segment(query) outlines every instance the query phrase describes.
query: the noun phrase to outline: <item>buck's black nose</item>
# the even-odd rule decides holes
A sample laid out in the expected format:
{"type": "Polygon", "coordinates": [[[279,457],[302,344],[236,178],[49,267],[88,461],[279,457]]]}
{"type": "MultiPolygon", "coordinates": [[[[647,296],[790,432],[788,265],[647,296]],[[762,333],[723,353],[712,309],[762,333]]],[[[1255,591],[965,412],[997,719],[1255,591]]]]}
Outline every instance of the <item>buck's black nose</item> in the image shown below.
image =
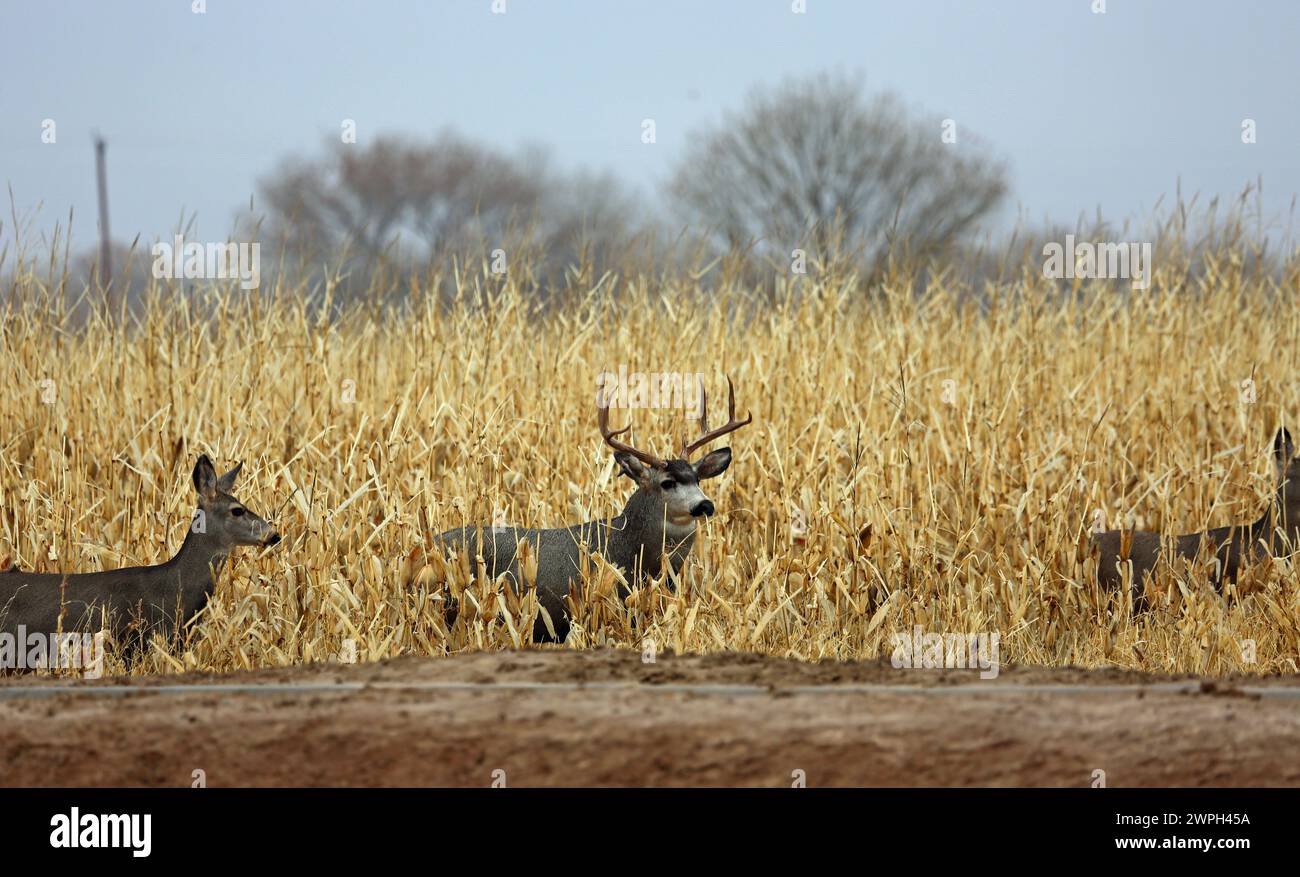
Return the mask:
{"type": "Polygon", "coordinates": [[[715,508],[712,502],[708,500],[704,500],[691,509],[691,513],[692,517],[711,516],[715,513],[715,508]]]}
{"type": "Polygon", "coordinates": [[[277,532],[268,537],[263,544],[269,547],[278,544],[281,540],[281,536],[277,532]]]}

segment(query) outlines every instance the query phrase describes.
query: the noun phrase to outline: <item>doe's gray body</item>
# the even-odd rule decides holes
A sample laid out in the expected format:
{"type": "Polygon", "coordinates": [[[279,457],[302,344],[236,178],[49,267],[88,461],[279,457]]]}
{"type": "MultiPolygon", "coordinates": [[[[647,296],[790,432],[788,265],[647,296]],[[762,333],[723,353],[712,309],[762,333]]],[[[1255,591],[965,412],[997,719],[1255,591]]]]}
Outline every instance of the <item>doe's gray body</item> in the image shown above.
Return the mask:
{"type": "Polygon", "coordinates": [[[168,636],[206,606],[226,556],[201,536],[190,531],[177,554],[162,564],[110,570],[96,573],[40,573],[11,571],[0,574],[0,632],[17,635],[20,624],[26,633],[51,634],[58,632],[100,630],[103,614],[106,610],[115,639],[121,637],[132,620],[168,636]]]}

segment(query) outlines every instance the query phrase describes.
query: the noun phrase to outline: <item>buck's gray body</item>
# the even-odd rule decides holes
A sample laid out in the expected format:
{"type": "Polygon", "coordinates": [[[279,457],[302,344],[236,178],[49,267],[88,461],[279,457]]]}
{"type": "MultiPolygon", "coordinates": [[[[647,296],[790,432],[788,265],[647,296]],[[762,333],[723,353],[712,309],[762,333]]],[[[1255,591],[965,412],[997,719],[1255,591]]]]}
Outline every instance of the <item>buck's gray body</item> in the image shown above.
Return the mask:
{"type": "MultiPolygon", "coordinates": [[[[555,640],[564,641],[570,628],[564,601],[583,564],[583,553],[599,552],[606,560],[620,569],[629,584],[639,583],[662,573],[661,557],[668,557],[675,573],[679,572],[694,542],[694,520],[688,527],[665,525],[665,504],[648,491],[638,488],[617,517],[553,529],[470,527],[451,529],[436,537],[443,545],[465,551],[471,560],[480,555],[480,533],[483,537],[481,554],[489,577],[505,574],[517,594],[523,585],[517,562],[519,542],[529,541],[537,562],[536,586],[539,603],[546,609],[555,628],[555,640]]],[[[532,630],[534,641],[548,641],[552,638],[540,617],[532,630]]]]}

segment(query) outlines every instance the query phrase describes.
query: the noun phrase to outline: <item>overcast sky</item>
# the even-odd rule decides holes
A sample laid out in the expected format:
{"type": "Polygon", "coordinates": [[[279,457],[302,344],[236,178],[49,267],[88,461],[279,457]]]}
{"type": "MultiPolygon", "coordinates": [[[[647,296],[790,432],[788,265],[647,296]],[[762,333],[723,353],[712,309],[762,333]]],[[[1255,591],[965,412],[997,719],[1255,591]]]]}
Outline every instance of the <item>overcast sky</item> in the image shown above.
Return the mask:
{"type": "MultiPolygon", "coordinates": [[[[170,235],[182,215],[196,214],[199,239],[223,239],[262,177],[286,155],[312,153],[354,118],[359,142],[380,133],[433,134],[447,127],[506,149],[529,143],[547,145],[561,167],[613,171],[652,199],[693,133],[742,103],[751,87],[824,71],[860,75],[869,89],[893,89],[920,113],[956,120],[960,146],[977,136],[1009,163],[1014,196],[1006,217],[1071,221],[1100,207],[1107,217],[1142,216],[1181,179],[1184,192],[1231,195],[1262,175],[1266,210],[1285,220],[1300,181],[1300,4],[1291,0],[1107,0],[1104,15],[1092,12],[1093,0],[1016,0],[1009,2],[806,0],[806,14],[793,14],[790,0],[505,0],[506,15],[492,14],[492,0],[331,2],[296,0],[206,0],[206,14],[194,14],[189,0],[0,0],[0,181],[12,189],[19,215],[46,234],[75,208],[74,244],[89,247],[96,234],[92,131],[108,139],[113,237],[170,235]],[[57,141],[46,145],[40,138],[44,119],[55,120],[57,141]],[[1257,143],[1242,144],[1242,120],[1255,120],[1257,143]],[[656,122],[657,143],[640,142],[645,117],[656,122]]],[[[3,204],[4,238],[11,238],[10,205],[3,204]]]]}

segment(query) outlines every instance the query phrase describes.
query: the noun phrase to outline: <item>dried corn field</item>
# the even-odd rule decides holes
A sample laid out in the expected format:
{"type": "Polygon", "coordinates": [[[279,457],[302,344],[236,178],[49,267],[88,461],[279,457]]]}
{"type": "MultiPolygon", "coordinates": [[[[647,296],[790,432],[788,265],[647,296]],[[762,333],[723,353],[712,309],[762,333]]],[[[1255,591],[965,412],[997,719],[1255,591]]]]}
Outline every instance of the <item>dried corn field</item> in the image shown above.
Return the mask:
{"type": "MultiPolygon", "coordinates": [[[[1266,449],[1273,430],[1300,413],[1300,318],[1293,276],[1281,285],[1251,280],[1226,256],[1199,281],[1160,272],[1145,293],[1100,282],[1063,290],[1035,278],[981,295],[939,278],[918,294],[891,277],[870,289],[832,273],[803,277],[762,297],[725,278],[707,292],[688,276],[600,283],[539,306],[530,290],[489,275],[456,277],[453,300],[415,289],[402,305],[331,306],[321,291],[278,280],[260,292],[156,286],[137,315],[74,326],[41,276],[22,272],[8,298],[0,360],[0,555],[27,569],[87,571],[163,561],[180,545],[194,505],[188,471],[201,451],[223,466],[245,461],[239,497],[276,524],[286,540],[272,550],[235,554],[208,607],[181,642],[160,642],[128,668],[113,658],[113,672],[215,671],[356,658],[525,648],[537,602],[427,550],[430,534],[474,522],[554,527],[617,513],[631,492],[595,429],[596,376],[604,371],[704,373],[716,397],[728,374],[755,423],[733,436],[734,465],[705,489],[719,511],[703,528],[675,590],[660,581],[619,601],[613,570],[596,561],[571,599],[575,626],[566,647],[616,646],[694,652],[745,650],[804,659],[888,656],[895,632],[999,633],[1002,662],[1223,674],[1300,672],[1300,581],[1290,558],[1257,564],[1225,600],[1195,575],[1164,579],[1154,610],[1132,618],[1127,597],[1097,592],[1085,535],[1101,521],[1180,532],[1259,517],[1274,485],[1266,449]],[[443,610],[450,599],[462,609],[450,629],[443,610]]],[[[689,428],[680,409],[615,410],[639,444],[669,453],[689,428]]]]}

